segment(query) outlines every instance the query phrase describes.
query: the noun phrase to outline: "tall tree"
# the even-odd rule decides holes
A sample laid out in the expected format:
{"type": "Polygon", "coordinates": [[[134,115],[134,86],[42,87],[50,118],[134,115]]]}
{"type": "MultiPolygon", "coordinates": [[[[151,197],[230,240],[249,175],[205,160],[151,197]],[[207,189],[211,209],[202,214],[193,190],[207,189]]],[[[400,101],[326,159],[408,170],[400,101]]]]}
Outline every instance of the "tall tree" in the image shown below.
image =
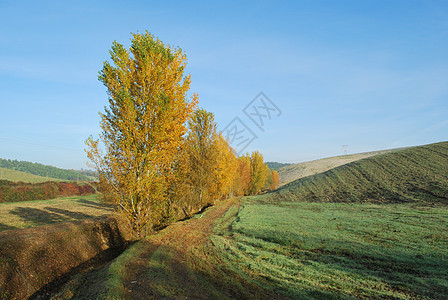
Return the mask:
{"type": "Polygon", "coordinates": [[[234,192],[234,181],[237,174],[237,167],[236,156],[233,150],[227,140],[223,136],[220,132],[216,137],[215,144],[217,155],[217,159],[215,172],[216,176],[216,196],[220,198],[224,197],[229,198],[233,196],[234,192]]]}
{"type": "Polygon", "coordinates": [[[237,168],[236,175],[234,179],[234,192],[236,196],[241,196],[248,195],[252,176],[252,172],[250,155],[246,154],[237,158],[236,163],[237,168]]]}
{"type": "Polygon", "coordinates": [[[190,75],[184,76],[186,57],[181,49],[168,46],[148,32],[141,34],[132,34],[131,45],[129,50],[115,41],[110,51],[112,62],[105,61],[98,78],[107,88],[109,99],[109,105],[101,115],[100,126],[102,130],[100,138],[104,148],[104,155],[100,147],[100,141],[91,137],[86,140],[88,158],[92,161],[98,172],[104,198],[109,201],[118,205],[120,213],[127,219],[138,235],[147,225],[156,226],[164,218],[169,208],[170,183],[174,180],[174,169],[177,152],[187,129],[186,124],[197,103],[197,95],[193,95],[190,101],[187,100],[187,92],[190,86],[190,75]]]}
{"type": "Polygon", "coordinates": [[[216,146],[217,132],[217,126],[212,113],[208,112],[204,109],[200,109],[194,112],[189,123],[189,129],[188,136],[186,140],[186,149],[188,157],[189,169],[186,180],[191,186],[200,209],[214,198],[216,190],[214,177],[214,173],[217,167],[217,160],[218,154],[216,146]]]}
{"type": "Polygon", "coordinates": [[[280,181],[278,172],[274,170],[270,172],[269,188],[270,190],[274,190],[278,188],[279,182],[280,181]]]}
{"type": "Polygon", "coordinates": [[[250,183],[249,192],[247,192],[251,195],[255,195],[260,193],[266,185],[269,173],[270,173],[268,166],[264,163],[262,154],[258,151],[254,151],[251,155],[251,163],[252,175],[250,183]]]}

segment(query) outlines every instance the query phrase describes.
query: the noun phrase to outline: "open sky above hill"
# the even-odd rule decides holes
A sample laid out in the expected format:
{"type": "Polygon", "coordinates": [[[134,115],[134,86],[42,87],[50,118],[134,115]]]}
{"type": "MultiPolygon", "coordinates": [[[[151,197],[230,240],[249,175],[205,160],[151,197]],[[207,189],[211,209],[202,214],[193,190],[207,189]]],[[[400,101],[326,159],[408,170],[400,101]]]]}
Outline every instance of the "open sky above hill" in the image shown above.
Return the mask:
{"type": "Polygon", "coordinates": [[[0,0],[0,157],[39,162],[65,168],[85,168],[84,140],[91,134],[99,134],[99,112],[107,103],[106,90],[96,78],[103,61],[110,59],[108,52],[114,40],[129,46],[131,33],[149,31],[168,44],[179,46],[186,52],[189,62],[187,72],[193,76],[191,90],[198,93],[201,106],[214,113],[221,130],[234,120],[257,136],[246,148],[234,145],[238,151],[260,150],[268,161],[297,162],[343,154],[345,144],[348,153],[352,153],[423,144],[448,140],[448,3],[444,1],[274,1],[187,1],[18,1],[0,0]],[[249,113],[254,104],[260,105],[260,99],[250,102],[261,92],[272,101],[264,101],[270,107],[271,119],[263,118],[262,126],[255,125],[260,119],[249,113]]]}

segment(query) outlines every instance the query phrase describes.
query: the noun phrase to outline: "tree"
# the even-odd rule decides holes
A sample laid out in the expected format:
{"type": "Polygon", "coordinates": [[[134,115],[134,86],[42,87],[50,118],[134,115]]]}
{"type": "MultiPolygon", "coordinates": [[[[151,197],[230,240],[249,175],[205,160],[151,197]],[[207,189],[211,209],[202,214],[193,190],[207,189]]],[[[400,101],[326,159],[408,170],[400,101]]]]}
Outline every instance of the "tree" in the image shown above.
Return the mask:
{"type": "Polygon", "coordinates": [[[271,177],[269,189],[272,190],[274,190],[278,188],[279,182],[279,175],[277,171],[273,170],[272,172],[271,170],[270,179],[271,177]]]}
{"type": "Polygon", "coordinates": [[[269,173],[269,169],[263,161],[263,157],[261,153],[255,150],[251,155],[251,164],[252,174],[248,194],[251,195],[255,195],[260,193],[266,185],[269,173]]]}
{"type": "Polygon", "coordinates": [[[216,167],[215,171],[216,181],[216,196],[220,198],[224,197],[229,198],[233,196],[234,192],[233,187],[234,183],[234,179],[237,174],[237,167],[236,156],[233,149],[232,149],[227,140],[223,136],[221,132],[216,136],[215,145],[217,156],[216,167]]]}
{"type": "Polygon", "coordinates": [[[234,192],[236,196],[241,196],[248,195],[252,174],[251,162],[250,155],[246,154],[237,158],[236,163],[236,175],[234,179],[234,192]]]}
{"type": "Polygon", "coordinates": [[[188,159],[189,168],[186,180],[190,185],[200,209],[211,201],[216,190],[214,187],[215,182],[213,176],[216,168],[217,158],[218,154],[216,150],[217,126],[212,113],[208,112],[204,109],[200,109],[194,112],[189,123],[189,127],[188,136],[186,140],[186,148],[188,159]]]}
{"type": "Polygon", "coordinates": [[[138,235],[145,227],[159,225],[169,212],[170,187],[175,178],[174,169],[178,150],[182,142],[182,137],[187,131],[186,124],[197,103],[197,95],[193,95],[190,102],[187,101],[187,92],[190,86],[190,76],[183,76],[187,58],[179,48],[173,49],[147,32],[143,34],[132,34],[130,50],[115,41],[110,51],[112,62],[105,61],[98,78],[107,88],[110,106],[105,108],[105,112],[100,114],[101,118],[100,126],[102,130],[99,141],[91,137],[87,138],[87,155],[98,171],[101,189],[104,199],[118,205],[119,210],[138,235]],[[104,149],[104,155],[100,147],[100,139],[104,149]]]}

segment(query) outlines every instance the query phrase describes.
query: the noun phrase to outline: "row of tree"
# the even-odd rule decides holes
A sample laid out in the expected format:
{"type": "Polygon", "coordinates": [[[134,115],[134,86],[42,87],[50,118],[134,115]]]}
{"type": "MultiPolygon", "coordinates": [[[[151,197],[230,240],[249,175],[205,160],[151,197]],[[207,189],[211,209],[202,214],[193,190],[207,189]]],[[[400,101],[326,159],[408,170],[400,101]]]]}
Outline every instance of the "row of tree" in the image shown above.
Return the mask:
{"type": "Polygon", "coordinates": [[[266,163],[264,163],[262,154],[257,151],[252,153],[237,157],[228,142],[218,130],[213,114],[203,109],[199,109],[193,113],[188,124],[188,131],[179,150],[177,164],[175,168],[176,180],[174,196],[177,204],[181,204],[183,213],[188,207],[188,215],[201,209],[205,206],[212,204],[215,200],[237,196],[254,195],[261,193],[262,191],[275,189],[278,185],[279,181],[278,173],[269,169],[266,163]]]}
{"type": "Polygon", "coordinates": [[[254,195],[268,188],[274,189],[278,182],[278,174],[270,171],[259,152],[237,157],[229,144],[218,130],[212,114],[202,109],[197,109],[198,97],[195,93],[187,101],[187,95],[190,85],[190,75],[183,76],[186,65],[186,57],[180,48],[171,48],[147,32],[143,34],[133,34],[131,48],[127,49],[115,41],[110,52],[112,62],[105,61],[98,79],[106,86],[109,97],[109,105],[101,115],[100,126],[102,130],[99,141],[91,137],[86,140],[88,157],[97,171],[103,199],[116,204],[120,214],[139,236],[144,231],[163,226],[172,221],[192,214],[211,204],[214,200],[241,195],[254,195]]]}

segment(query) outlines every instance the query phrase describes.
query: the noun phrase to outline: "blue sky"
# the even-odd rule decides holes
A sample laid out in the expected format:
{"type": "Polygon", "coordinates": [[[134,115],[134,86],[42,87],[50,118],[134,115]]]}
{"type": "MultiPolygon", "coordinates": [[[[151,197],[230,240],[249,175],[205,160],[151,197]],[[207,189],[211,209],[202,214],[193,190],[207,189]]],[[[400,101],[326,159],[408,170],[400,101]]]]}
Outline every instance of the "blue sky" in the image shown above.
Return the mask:
{"type": "Polygon", "coordinates": [[[296,162],[343,154],[343,145],[347,145],[350,153],[424,144],[448,140],[448,1],[255,1],[251,2],[231,1],[81,1],[0,1],[0,157],[38,162],[65,168],[85,168],[84,140],[90,135],[99,133],[99,113],[107,103],[106,89],[96,78],[103,62],[109,59],[108,51],[115,40],[128,46],[132,32],[149,31],[168,44],[181,47],[188,56],[188,72],[192,77],[191,91],[198,92],[201,106],[214,113],[221,130],[237,116],[258,136],[245,151],[260,150],[267,161],[296,162]],[[261,91],[282,111],[280,116],[267,120],[263,131],[256,127],[241,110],[261,91]]]}

